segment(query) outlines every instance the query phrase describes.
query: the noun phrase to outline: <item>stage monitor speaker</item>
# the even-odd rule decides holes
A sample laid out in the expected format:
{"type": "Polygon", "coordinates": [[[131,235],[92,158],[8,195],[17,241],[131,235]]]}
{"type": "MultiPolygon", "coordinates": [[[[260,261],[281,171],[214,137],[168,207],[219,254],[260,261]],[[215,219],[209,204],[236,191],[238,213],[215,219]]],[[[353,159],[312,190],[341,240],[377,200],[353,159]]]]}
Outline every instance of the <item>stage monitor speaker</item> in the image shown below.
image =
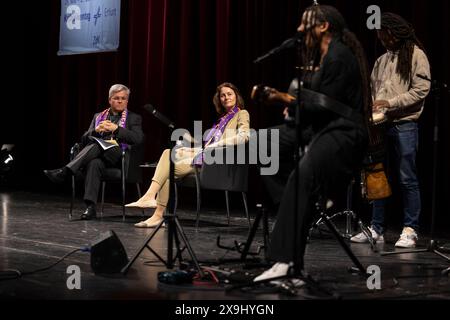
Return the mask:
{"type": "Polygon", "coordinates": [[[101,234],[98,238],[91,242],[91,267],[95,274],[99,274],[119,273],[124,266],[128,263],[128,258],[125,250],[121,242],[114,231],[110,230],[101,234]]]}

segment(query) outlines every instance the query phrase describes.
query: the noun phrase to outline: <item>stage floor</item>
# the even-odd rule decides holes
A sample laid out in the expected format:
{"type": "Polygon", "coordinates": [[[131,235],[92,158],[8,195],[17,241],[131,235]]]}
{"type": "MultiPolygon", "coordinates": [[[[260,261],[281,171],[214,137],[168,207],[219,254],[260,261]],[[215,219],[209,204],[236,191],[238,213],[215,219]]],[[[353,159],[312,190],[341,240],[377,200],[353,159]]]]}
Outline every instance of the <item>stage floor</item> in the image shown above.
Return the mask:
{"type": "MultiPolygon", "coordinates": [[[[351,249],[365,267],[372,266],[380,267],[381,290],[370,290],[365,278],[347,271],[353,264],[335,239],[326,233],[322,236],[313,236],[308,244],[306,254],[306,271],[318,283],[319,288],[331,293],[329,297],[307,286],[290,293],[279,289],[270,287],[225,291],[224,286],[210,283],[198,283],[194,286],[176,286],[157,283],[157,274],[167,268],[146,248],[129,270],[128,275],[95,275],[90,268],[90,254],[85,252],[75,253],[48,270],[13,279],[0,281],[0,299],[34,299],[95,300],[99,299],[194,300],[272,300],[328,298],[353,299],[450,299],[450,278],[440,273],[450,265],[443,258],[431,253],[421,253],[381,256],[379,252],[375,252],[366,244],[351,244],[351,249]],[[80,289],[68,289],[71,273],[67,273],[68,266],[77,265],[81,270],[80,289]]],[[[68,221],[69,199],[65,197],[23,192],[1,193],[0,238],[0,270],[15,269],[23,273],[43,268],[52,264],[72,250],[84,247],[108,230],[114,230],[131,258],[140,247],[153,229],[138,229],[132,225],[141,220],[141,212],[136,209],[127,209],[128,218],[122,223],[120,205],[106,204],[104,218],[88,221],[68,221]]],[[[233,212],[230,226],[228,226],[225,212],[202,210],[200,229],[195,230],[195,212],[179,209],[178,214],[186,235],[196,255],[202,266],[218,268],[217,275],[223,275],[222,271],[235,273],[234,280],[250,279],[265,268],[246,265],[231,260],[240,257],[236,252],[221,249],[216,246],[217,235],[221,235],[221,241],[227,245],[246,240],[248,229],[247,221],[240,212],[233,212]]],[[[165,259],[167,244],[167,229],[162,228],[148,245],[165,259]]],[[[393,250],[399,233],[387,233],[385,245],[378,245],[378,250],[393,250]]],[[[262,233],[260,228],[251,251],[262,244],[262,233]]],[[[425,234],[420,236],[419,247],[425,248],[429,241],[425,234]]],[[[84,209],[78,204],[73,215],[76,219],[84,209]]],[[[190,257],[186,249],[183,253],[184,262],[190,262],[190,257]]],[[[146,216],[151,215],[151,210],[147,210],[146,216]]],[[[336,221],[340,227],[344,221],[336,221]]],[[[263,258],[262,251],[259,258],[263,258]]]]}

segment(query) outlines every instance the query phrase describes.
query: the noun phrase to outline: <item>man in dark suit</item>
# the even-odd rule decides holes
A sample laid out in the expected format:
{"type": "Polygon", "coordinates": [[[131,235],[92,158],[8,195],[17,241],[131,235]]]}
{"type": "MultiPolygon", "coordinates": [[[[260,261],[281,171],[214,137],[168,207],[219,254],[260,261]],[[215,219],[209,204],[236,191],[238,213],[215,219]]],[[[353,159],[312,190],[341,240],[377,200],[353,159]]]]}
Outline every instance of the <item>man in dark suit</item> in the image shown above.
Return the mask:
{"type": "Polygon", "coordinates": [[[84,220],[88,220],[96,217],[96,204],[101,181],[101,177],[105,168],[110,167],[119,167],[121,158],[122,150],[131,145],[140,144],[143,140],[143,134],[141,125],[142,119],[140,115],[130,112],[127,108],[130,91],[127,87],[121,84],[114,84],[109,91],[109,101],[110,107],[102,112],[95,114],[88,131],[85,132],[82,138],[83,149],[78,153],[74,159],[62,168],[53,170],[44,170],[44,172],[51,181],[55,183],[62,183],[71,174],[76,174],[80,169],[85,168],[86,172],[84,200],[88,209],[79,217],[84,220]],[[95,137],[107,141],[116,145],[106,150],[104,150],[94,138],[95,137]]]}

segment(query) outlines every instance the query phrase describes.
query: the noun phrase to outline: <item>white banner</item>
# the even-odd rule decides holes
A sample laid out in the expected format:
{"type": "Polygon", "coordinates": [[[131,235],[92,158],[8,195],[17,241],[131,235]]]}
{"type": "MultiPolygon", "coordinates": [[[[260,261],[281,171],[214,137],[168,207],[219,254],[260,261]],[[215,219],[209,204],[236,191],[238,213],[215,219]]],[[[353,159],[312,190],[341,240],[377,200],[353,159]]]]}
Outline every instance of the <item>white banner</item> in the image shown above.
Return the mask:
{"type": "Polygon", "coordinates": [[[60,42],[58,55],[80,54],[86,53],[112,51],[116,51],[119,45],[120,25],[120,0],[61,0],[60,33],[60,42]]]}

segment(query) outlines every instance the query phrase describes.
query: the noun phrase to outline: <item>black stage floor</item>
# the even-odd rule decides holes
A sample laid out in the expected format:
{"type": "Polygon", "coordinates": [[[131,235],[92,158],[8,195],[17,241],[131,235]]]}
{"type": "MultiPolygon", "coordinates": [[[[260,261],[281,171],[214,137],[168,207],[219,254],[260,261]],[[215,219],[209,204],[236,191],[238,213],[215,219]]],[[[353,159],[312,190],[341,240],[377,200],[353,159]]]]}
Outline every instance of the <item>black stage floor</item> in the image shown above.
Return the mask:
{"type": "MultiPolygon", "coordinates": [[[[313,236],[306,251],[306,271],[328,295],[314,287],[307,286],[292,292],[270,287],[225,291],[225,286],[201,282],[191,285],[176,286],[158,283],[157,273],[167,269],[146,249],[138,258],[126,275],[95,275],[90,268],[90,254],[85,252],[75,253],[48,270],[12,279],[0,281],[0,299],[61,299],[66,300],[131,299],[162,300],[277,300],[326,298],[355,299],[393,299],[398,300],[433,299],[450,299],[450,278],[440,272],[449,267],[449,263],[437,255],[428,253],[382,256],[364,244],[351,244],[351,248],[362,264],[366,267],[373,265],[380,267],[381,290],[372,290],[368,288],[366,279],[347,270],[353,264],[335,239],[326,234],[320,237],[313,236]],[[68,289],[68,268],[73,264],[81,269],[80,289],[68,289]]],[[[68,199],[64,197],[22,192],[1,193],[0,238],[0,270],[17,269],[23,273],[43,268],[50,265],[69,252],[87,245],[105,231],[114,230],[123,244],[129,257],[133,255],[153,229],[137,229],[132,225],[142,219],[139,210],[128,210],[129,217],[122,223],[120,205],[106,204],[104,218],[92,221],[68,221],[68,199]]],[[[235,240],[241,242],[246,240],[248,229],[245,218],[238,211],[232,214],[231,226],[227,226],[225,213],[203,210],[200,228],[196,232],[194,212],[180,209],[179,213],[181,224],[198,259],[206,267],[216,267],[223,271],[235,271],[233,281],[259,274],[263,268],[252,268],[231,260],[240,256],[236,253],[216,247],[216,239],[219,234],[223,242],[230,246],[235,240]]],[[[166,257],[167,229],[162,228],[149,245],[164,258],[166,257]]],[[[399,233],[387,233],[386,244],[379,250],[392,250],[399,233]]],[[[418,247],[426,247],[430,239],[422,235],[418,247]]],[[[262,244],[262,233],[258,232],[253,248],[262,244]]],[[[191,260],[186,250],[183,255],[185,263],[191,260]]],[[[76,207],[75,216],[79,215],[83,208],[76,207]]]]}

